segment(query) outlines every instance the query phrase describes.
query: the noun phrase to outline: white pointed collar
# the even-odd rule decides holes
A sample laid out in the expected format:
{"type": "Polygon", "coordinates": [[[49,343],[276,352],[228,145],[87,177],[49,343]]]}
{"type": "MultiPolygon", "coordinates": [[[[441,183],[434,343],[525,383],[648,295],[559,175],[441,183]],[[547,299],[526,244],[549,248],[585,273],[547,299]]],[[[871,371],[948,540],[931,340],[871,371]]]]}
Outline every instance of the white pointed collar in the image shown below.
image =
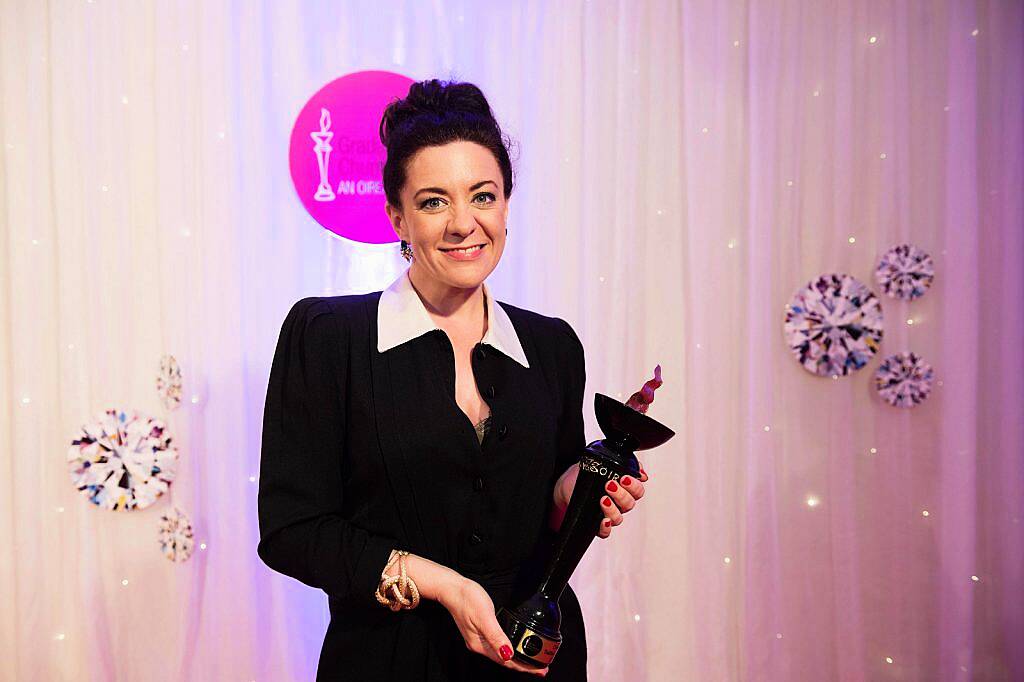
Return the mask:
{"type": "MultiPolygon", "coordinates": [[[[378,305],[377,327],[378,335],[377,350],[382,353],[392,348],[440,327],[433,321],[412,285],[407,269],[382,292],[378,305]]],[[[529,365],[516,331],[506,311],[495,302],[485,281],[482,285],[488,317],[488,329],[480,342],[489,345],[528,369],[529,365]]]]}

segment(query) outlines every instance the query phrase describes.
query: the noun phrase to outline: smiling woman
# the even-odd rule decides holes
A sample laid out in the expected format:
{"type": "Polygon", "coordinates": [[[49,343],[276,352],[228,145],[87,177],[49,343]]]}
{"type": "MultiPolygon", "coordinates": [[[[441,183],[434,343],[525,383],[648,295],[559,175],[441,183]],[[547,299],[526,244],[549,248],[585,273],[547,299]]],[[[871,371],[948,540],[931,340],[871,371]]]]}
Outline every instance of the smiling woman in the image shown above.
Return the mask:
{"type": "Polygon", "coordinates": [[[494,270],[503,252],[507,232],[506,223],[509,204],[503,188],[503,175],[498,162],[488,148],[476,142],[457,140],[441,145],[422,148],[407,161],[405,187],[399,192],[397,204],[388,203],[386,209],[396,233],[409,248],[415,261],[410,274],[422,294],[424,286],[434,290],[425,293],[429,298],[439,285],[466,290],[474,288],[494,270]]]}
{"type": "MultiPolygon", "coordinates": [[[[379,131],[388,153],[383,175],[387,214],[411,265],[382,292],[301,300],[293,307],[283,325],[268,388],[260,480],[260,555],[270,567],[327,592],[332,617],[320,656],[317,679],[403,680],[407,681],[520,680],[543,674],[552,680],[586,681],[587,653],[583,615],[571,585],[561,595],[563,641],[549,667],[536,670],[515,653],[496,619],[496,608],[516,603],[532,591],[574,486],[579,456],[585,445],[582,410],[585,376],[584,347],[568,322],[497,301],[485,282],[504,252],[513,175],[507,143],[482,92],[471,83],[414,82],[406,98],[387,105],[379,131]]],[[[642,482],[609,489],[601,509],[608,521],[597,534],[604,538],[643,493],[642,482]]]]}
{"type": "Polygon", "coordinates": [[[470,83],[443,83],[433,80],[411,85],[407,98],[391,103],[384,112],[380,128],[381,142],[389,149],[383,175],[388,214],[407,259],[416,259],[410,274],[419,291],[430,298],[439,293],[430,282],[463,289],[473,287],[495,268],[504,248],[508,203],[515,182],[506,140],[481,90],[470,83]]]}

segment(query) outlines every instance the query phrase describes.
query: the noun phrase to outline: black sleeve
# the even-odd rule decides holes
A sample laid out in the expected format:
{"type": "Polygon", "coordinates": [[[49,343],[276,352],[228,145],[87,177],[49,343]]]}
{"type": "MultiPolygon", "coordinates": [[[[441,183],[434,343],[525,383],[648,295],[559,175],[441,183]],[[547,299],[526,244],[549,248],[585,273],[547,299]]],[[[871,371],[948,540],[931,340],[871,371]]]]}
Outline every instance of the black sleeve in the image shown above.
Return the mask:
{"type": "Polygon", "coordinates": [[[339,360],[348,354],[348,335],[340,317],[327,300],[311,296],[294,303],[282,326],[270,372],[263,423],[258,500],[260,540],[256,552],[267,566],[337,598],[376,605],[374,593],[394,543],[392,539],[367,532],[342,517],[341,459],[350,453],[344,453],[346,372],[338,372],[339,360]]]}
{"type": "Polygon", "coordinates": [[[584,348],[579,338],[569,323],[557,317],[566,338],[561,339],[564,350],[562,366],[565,370],[563,407],[558,426],[558,448],[553,484],[562,473],[571,466],[578,463],[586,443],[584,429],[583,406],[586,377],[584,348]]]}

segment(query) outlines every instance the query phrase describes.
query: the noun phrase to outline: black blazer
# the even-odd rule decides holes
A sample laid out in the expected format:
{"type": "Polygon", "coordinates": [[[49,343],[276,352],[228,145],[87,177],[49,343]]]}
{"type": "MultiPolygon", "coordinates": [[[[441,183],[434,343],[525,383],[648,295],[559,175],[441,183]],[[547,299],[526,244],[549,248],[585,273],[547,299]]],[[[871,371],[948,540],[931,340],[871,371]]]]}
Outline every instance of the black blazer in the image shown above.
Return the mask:
{"type": "MultiPolygon", "coordinates": [[[[377,603],[373,596],[392,547],[405,549],[450,567],[484,586],[498,608],[533,591],[552,533],[546,526],[555,479],[578,459],[585,442],[582,408],[586,364],[581,341],[567,322],[496,301],[509,315],[531,366],[527,369],[487,344],[477,344],[471,360],[478,388],[491,409],[491,427],[481,445],[471,422],[455,401],[455,357],[448,335],[439,328],[379,354],[377,350],[377,293],[305,298],[294,304],[283,323],[271,369],[264,413],[258,500],[260,558],[271,568],[327,593],[331,618],[319,659],[317,680],[536,680],[535,676],[509,671],[467,648],[450,614],[437,602],[424,599],[416,609],[393,612],[377,603]]],[[[575,594],[569,586],[561,596],[563,643],[551,667],[547,680],[586,680],[586,643],[582,614],[575,594]]]]}

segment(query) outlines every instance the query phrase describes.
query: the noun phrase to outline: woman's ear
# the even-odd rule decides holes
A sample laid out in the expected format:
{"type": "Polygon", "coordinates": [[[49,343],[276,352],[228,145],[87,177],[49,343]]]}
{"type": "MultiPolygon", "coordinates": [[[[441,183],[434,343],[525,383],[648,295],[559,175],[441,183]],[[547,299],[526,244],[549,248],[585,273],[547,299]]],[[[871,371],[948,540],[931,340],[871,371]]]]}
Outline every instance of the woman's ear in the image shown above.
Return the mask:
{"type": "Polygon", "coordinates": [[[404,227],[402,224],[402,219],[401,212],[386,202],[385,205],[385,211],[391,224],[393,229],[400,240],[405,239],[402,233],[404,232],[404,227]]]}

